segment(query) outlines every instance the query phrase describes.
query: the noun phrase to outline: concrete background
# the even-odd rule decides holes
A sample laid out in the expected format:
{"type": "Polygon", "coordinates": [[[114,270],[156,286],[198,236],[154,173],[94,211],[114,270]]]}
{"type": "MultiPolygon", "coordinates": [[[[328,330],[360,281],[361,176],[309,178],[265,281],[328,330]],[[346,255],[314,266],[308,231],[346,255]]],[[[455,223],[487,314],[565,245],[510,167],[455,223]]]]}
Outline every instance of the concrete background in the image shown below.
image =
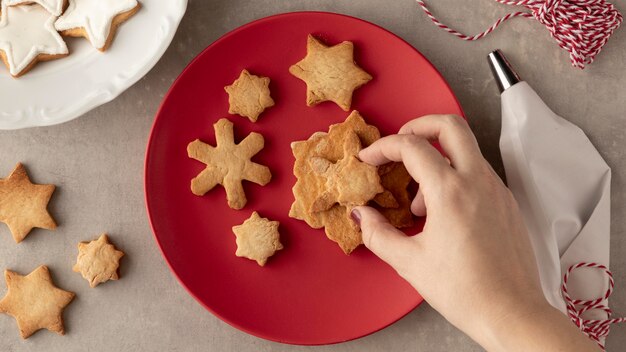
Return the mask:
{"type": "MultiPolygon", "coordinates": [[[[0,350],[7,351],[303,351],[481,351],[480,347],[449,324],[429,306],[423,305],[389,328],[358,340],[333,346],[295,347],[265,341],[238,331],[208,313],[180,286],[167,267],[153,239],[146,216],[143,195],[143,163],[147,136],[159,103],[173,81],[192,58],[221,35],[249,21],[276,13],[300,10],[319,10],[345,13],[377,23],[397,34],[416,47],[438,67],[457,95],[477,136],[485,156],[502,175],[498,146],[500,110],[498,94],[485,60],[486,53],[495,48],[502,48],[520,73],[556,112],[580,126],[589,136],[613,170],[611,265],[618,285],[611,302],[616,313],[626,314],[626,163],[623,157],[626,146],[626,32],[623,28],[615,34],[593,65],[583,71],[570,67],[567,55],[537,22],[517,18],[481,42],[468,43],[459,40],[434,27],[412,0],[379,1],[371,0],[231,0],[211,1],[191,0],[188,10],[170,47],[156,67],[145,77],[115,100],[63,125],[0,133],[0,177],[7,175],[18,161],[25,162],[34,181],[56,183],[58,187],[49,208],[61,226],[54,233],[36,230],[19,246],[15,245],[6,227],[0,225],[0,268],[10,268],[26,274],[42,263],[48,264],[58,285],[76,292],[78,296],[65,312],[67,335],[63,338],[44,330],[21,342],[13,318],[0,314],[0,350]],[[78,241],[96,237],[101,231],[108,231],[113,241],[128,254],[122,261],[122,280],[106,284],[93,291],[78,274],[71,272],[78,241]]],[[[445,22],[471,33],[479,31],[513,8],[488,1],[432,0],[432,9],[445,22]]],[[[626,326],[614,328],[608,342],[608,350],[617,350],[626,345],[626,326]]],[[[626,13],[626,4],[616,2],[621,11],[626,13]]],[[[0,295],[6,292],[1,282],[0,295]]]]}

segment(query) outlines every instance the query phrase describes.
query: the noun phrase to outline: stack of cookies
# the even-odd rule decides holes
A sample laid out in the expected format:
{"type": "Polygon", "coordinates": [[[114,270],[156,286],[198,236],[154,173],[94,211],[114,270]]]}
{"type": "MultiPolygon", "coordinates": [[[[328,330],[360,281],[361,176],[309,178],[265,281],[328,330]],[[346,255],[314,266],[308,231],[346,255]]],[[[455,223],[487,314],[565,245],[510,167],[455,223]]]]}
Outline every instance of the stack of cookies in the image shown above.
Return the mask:
{"type": "Polygon", "coordinates": [[[293,188],[294,200],[288,216],[305,221],[312,228],[324,228],[328,238],[337,243],[346,254],[350,254],[362,241],[360,230],[350,218],[349,213],[354,206],[372,203],[397,228],[413,226],[413,219],[410,209],[410,200],[407,188],[412,178],[401,163],[391,163],[377,168],[359,161],[357,155],[362,147],[366,147],[381,137],[377,127],[367,124],[358,111],[353,111],[344,122],[330,126],[328,133],[322,132],[314,133],[308,140],[293,142],[291,146],[295,158],[294,171],[297,181],[293,188]]]}

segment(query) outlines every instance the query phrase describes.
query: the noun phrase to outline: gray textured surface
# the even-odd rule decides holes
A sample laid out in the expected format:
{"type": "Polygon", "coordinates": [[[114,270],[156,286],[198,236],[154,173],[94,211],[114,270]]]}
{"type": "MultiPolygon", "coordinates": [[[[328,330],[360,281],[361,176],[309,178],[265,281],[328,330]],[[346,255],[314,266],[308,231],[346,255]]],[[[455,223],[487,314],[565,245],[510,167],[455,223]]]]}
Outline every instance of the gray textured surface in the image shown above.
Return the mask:
{"type": "MultiPolygon", "coordinates": [[[[545,29],[532,20],[516,19],[486,39],[475,43],[463,42],[435,28],[411,0],[382,1],[368,0],[255,0],[192,1],[173,43],[162,59],[148,75],[115,100],[72,122],[58,126],[0,133],[0,175],[6,175],[18,160],[25,162],[34,181],[55,183],[59,186],[49,207],[61,226],[56,232],[36,230],[19,246],[14,244],[6,227],[0,227],[0,268],[10,268],[25,273],[42,263],[49,264],[58,285],[77,292],[77,299],[68,308],[65,315],[67,334],[64,338],[43,330],[24,342],[19,339],[14,319],[0,315],[0,350],[7,351],[166,351],[214,350],[219,351],[298,351],[307,349],[325,351],[477,351],[482,350],[425,304],[389,328],[362,339],[338,345],[313,348],[288,346],[266,341],[244,334],[215,318],[190,297],[170,273],[153,240],[144,209],[142,177],[145,145],[154,114],[165,92],[187,63],[205,47],[224,33],[254,19],[275,13],[299,10],[323,10],[350,14],[379,24],[410,42],[437,66],[453,88],[469,118],[485,155],[500,173],[502,169],[497,145],[499,133],[499,99],[484,57],[493,48],[502,48],[522,75],[555,111],[583,128],[613,169],[612,232],[611,263],[618,286],[611,303],[616,312],[626,314],[626,163],[623,157],[626,146],[626,41],[626,32],[623,28],[614,36],[593,65],[583,71],[570,68],[566,52],[558,48],[545,29]],[[93,237],[108,230],[113,241],[128,254],[123,260],[122,279],[91,290],[81,277],[70,270],[76,254],[75,242],[93,237]]],[[[512,8],[485,1],[438,0],[432,8],[445,21],[469,32],[478,31],[512,8]]],[[[626,343],[626,327],[616,327],[608,341],[608,350],[621,350],[626,343]]],[[[4,283],[0,283],[0,294],[4,294],[4,283]]],[[[617,6],[626,12],[626,6],[622,3],[617,6]]]]}

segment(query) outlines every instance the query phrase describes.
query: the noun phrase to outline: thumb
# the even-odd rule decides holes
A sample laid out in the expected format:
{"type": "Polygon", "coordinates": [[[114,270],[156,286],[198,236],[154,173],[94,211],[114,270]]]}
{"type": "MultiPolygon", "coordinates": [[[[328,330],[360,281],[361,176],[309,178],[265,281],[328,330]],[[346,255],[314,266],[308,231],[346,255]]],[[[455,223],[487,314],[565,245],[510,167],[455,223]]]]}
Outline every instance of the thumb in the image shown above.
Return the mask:
{"type": "Polygon", "coordinates": [[[389,223],[387,219],[378,211],[368,206],[358,206],[352,210],[351,215],[355,222],[360,225],[364,244],[369,249],[376,255],[398,271],[410,264],[410,259],[415,253],[415,242],[409,237],[389,223]]]}

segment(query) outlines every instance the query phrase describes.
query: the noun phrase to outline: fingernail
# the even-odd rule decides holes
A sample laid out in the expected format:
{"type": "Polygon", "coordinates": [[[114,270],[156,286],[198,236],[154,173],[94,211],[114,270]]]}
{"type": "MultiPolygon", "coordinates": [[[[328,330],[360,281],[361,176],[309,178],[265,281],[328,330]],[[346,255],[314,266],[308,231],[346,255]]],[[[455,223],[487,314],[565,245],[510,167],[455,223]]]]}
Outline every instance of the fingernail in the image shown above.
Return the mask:
{"type": "Polygon", "coordinates": [[[353,209],[351,212],[351,217],[356,224],[360,226],[361,220],[361,215],[357,209],[353,209]]]}

